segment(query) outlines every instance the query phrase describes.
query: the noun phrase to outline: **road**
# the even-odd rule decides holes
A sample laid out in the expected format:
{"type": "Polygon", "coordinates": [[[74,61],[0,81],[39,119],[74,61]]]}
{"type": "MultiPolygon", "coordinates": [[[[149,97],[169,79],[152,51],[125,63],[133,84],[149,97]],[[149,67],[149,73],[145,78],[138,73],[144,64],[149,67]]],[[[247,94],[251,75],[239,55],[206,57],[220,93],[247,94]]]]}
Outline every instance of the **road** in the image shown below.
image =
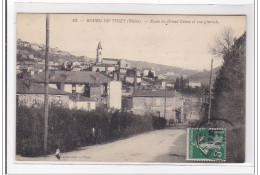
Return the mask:
{"type": "Polygon", "coordinates": [[[50,155],[43,157],[33,157],[35,158],[24,157],[17,155],[16,158],[17,161],[22,160],[29,161],[67,161],[90,162],[175,162],[173,163],[185,162],[186,148],[186,129],[180,129],[168,128],[166,129],[153,131],[130,137],[130,138],[120,140],[110,143],[90,146],[84,147],[74,151],[60,154],[61,159],[59,160],[54,155],[50,155]]]}

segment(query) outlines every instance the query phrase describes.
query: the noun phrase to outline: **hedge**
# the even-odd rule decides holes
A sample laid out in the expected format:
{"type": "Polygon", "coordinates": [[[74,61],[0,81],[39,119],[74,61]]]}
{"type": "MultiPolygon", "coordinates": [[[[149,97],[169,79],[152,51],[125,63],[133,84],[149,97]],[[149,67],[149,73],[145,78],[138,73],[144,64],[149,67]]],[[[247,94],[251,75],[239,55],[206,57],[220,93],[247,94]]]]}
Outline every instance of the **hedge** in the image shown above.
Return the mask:
{"type": "MultiPolygon", "coordinates": [[[[94,111],[73,110],[62,107],[54,106],[49,107],[48,135],[47,152],[44,152],[43,146],[44,124],[44,109],[31,107],[29,108],[25,106],[19,106],[17,109],[16,132],[16,153],[23,156],[27,156],[31,157],[54,153],[56,149],[60,148],[61,152],[74,150],[80,147],[95,144],[103,143],[126,137],[136,134],[153,130],[154,126],[159,129],[158,125],[152,116],[141,116],[130,113],[118,111],[109,112],[108,110],[102,109],[100,108],[94,111]]],[[[161,125],[162,121],[157,119],[161,125]]]]}

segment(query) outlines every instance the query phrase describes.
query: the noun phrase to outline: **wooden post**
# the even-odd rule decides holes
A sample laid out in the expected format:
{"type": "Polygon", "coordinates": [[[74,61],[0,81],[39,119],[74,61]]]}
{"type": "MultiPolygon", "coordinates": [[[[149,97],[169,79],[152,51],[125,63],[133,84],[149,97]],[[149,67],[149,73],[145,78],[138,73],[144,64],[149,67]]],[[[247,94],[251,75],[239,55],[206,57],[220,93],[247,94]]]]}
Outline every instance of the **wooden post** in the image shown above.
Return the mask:
{"type": "Polygon", "coordinates": [[[48,95],[49,77],[49,67],[48,63],[49,57],[49,14],[46,14],[46,43],[45,60],[45,86],[44,103],[44,151],[47,152],[47,147],[48,129],[48,95]]]}
{"type": "Polygon", "coordinates": [[[211,97],[212,99],[211,94],[212,79],[212,75],[213,63],[213,58],[211,61],[211,70],[210,75],[209,90],[209,102],[208,117],[208,124],[210,124],[211,110],[211,97]]]}
{"type": "Polygon", "coordinates": [[[166,87],[164,93],[165,94],[165,98],[164,111],[164,120],[166,117],[166,87]]]}

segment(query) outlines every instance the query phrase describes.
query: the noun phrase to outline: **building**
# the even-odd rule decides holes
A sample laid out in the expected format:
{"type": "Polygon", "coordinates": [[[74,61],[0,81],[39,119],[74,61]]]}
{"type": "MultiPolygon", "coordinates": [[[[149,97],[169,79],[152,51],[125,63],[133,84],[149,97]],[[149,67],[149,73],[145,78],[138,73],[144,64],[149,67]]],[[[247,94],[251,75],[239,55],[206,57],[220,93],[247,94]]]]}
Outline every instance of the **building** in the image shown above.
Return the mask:
{"type": "Polygon", "coordinates": [[[69,108],[72,109],[80,109],[88,111],[91,110],[95,110],[96,108],[96,102],[93,100],[87,97],[83,96],[79,94],[73,94],[69,96],[70,99],[69,104],[69,108]]]}
{"type": "Polygon", "coordinates": [[[121,59],[119,63],[120,68],[123,69],[130,69],[130,64],[127,60],[123,59],[121,59]]]}
{"type": "MultiPolygon", "coordinates": [[[[44,85],[38,84],[39,83],[34,83],[28,80],[17,80],[16,96],[17,100],[17,104],[18,106],[23,105],[30,107],[32,106],[36,107],[40,106],[44,104],[44,95],[45,89],[44,85]]],[[[51,88],[49,88],[49,103],[52,104],[60,105],[66,107],[68,107],[69,101],[69,93],[57,89],[51,88]]]]}
{"type": "Polygon", "coordinates": [[[166,79],[166,76],[163,74],[159,74],[157,77],[159,78],[157,79],[164,80],[166,79]]]}
{"type": "Polygon", "coordinates": [[[102,64],[106,64],[115,65],[119,65],[120,63],[120,59],[110,58],[103,58],[102,60],[102,64]]]}
{"type": "Polygon", "coordinates": [[[155,70],[147,69],[146,68],[143,72],[144,77],[145,76],[148,76],[149,74],[149,72],[151,72],[154,78],[156,75],[156,74],[155,70]]]}
{"type": "Polygon", "coordinates": [[[122,98],[122,82],[120,81],[112,81],[109,83],[108,94],[108,108],[116,109],[120,109],[122,108],[121,104],[122,98]]]}
{"type": "Polygon", "coordinates": [[[78,66],[73,66],[73,67],[71,71],[81,71],[82,70],[81,66],[80,66],[76,65],[78,66]]]}
{"type": "Polygon", "coordinates": [[[182,111],[183,110],[176,110],[183,107],[182,105],[178,106],[175,104],[177,104],[174,91],[156,90],[135,90],[132,95],[133,101],[133,113],[141,115],[149,114],[160,117],[164,117],[168,122],[170,121],[174,121],[174,123],[178,123],[183,122],[182,111]]]}
{"type": "MultiPolygon", "coordinates": [[[[97,105],[104,105],[109,108],[108,100],[111,98],[109,92],[114,90],[115,86],[110,83],[114,80],[113,79],[109,77],[98,72],[84,71],[52,71],[50,74],[49,85],[50,87],[64,91],[71,94],[79,94],[85,97],[87,97],[97,102],[97,105]],[[111,88],[112,85],[112,90],[111,88]]],[[[32,77],[34,82],[41,83],[39,84],[44,84],[45,80],[45,74],[42,72],[32,77]]],[[[118,84],[117,91],[118,89],[121,93],[121,84],[118,84]]],[[[117,99],[119,98],[115,98],[115,103],[122,103],[117,101],[117,99]]]]}
{"type": "Polygon", "coordinates": [[[92,72],[106,72],[106,65],[100,63],[100,64],[93,65],[92,68],[92,72]]]}
{"type": "Polygon", "coordinates": [[[196,88],[197,87],[201,87],[201,82],[195,81],[190,81],[189,79],[189,82],[185,83],[186,88],[187,87],[196,88]]]}
{"type": "Polygon", "coordinates": [[[97,51],[96,58],[96,63],[98,63],[96,64],[101,63],[102,57],[102,50],[101,41],[100,43],[99,41],[98,46],[96,50],[97,51]]]}

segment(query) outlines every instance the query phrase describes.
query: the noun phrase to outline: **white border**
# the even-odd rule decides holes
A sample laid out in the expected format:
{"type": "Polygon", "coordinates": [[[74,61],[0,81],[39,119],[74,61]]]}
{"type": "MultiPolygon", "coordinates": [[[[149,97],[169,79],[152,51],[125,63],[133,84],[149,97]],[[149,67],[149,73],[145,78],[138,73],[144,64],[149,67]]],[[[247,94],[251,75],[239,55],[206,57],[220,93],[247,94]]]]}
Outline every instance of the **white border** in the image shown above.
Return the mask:
{"type": "MultiPolygon", "coordinates": [[[[7,88],[8,92],[7,121],[7,146],[8,150],[7,155],[7,163],[8,174],[21,173],[29,174],[30,173],[36,174],[37,173],[45,174],[49,173],[84,174],[89,173],[93,174],[108,173],[112,174],[133,173],[170,174],[174,173],[181,174],[193,173],[194,174],[208,174],[213,173],[224,174],[250,174],[254,173],[254,151],[253,147],[254,143],[254,68],[254,46],[253,42],[254,38],[254,18],[252,0],[248,1],[243,0],[235,1],[202,1],[196,4],[202,4],[207,2],[207,4],[225,4],[235,4],[235,6],[227,5],[172,5],[180,2],[171,0],[171,6],[169,1],[153,1],[148,4],[148,1],[138,1],[138,4],[133,4],[134,1],[123,1],[123,4],[116,4],[120,1],[108,1],[114,4],[94,4],[95,1],[89,1],[90,4],[86,4],[79,0],[74,1],[70,0],[62,0],[46,1],[54,3],[42,3],[38,0],[39,3],[29,2],[26,0],[14,1],[16,0],[8,1],[7,13],[8,19],[8,30],[7,36],[8,40],[7,61],[7,88]],[[120,166],[111,164],[97,164],[71,163],[73,166],[63,162],[62,165],[51,165],[52,162],[35,164],[19,164],[15,163],[15,108],[15,58],[16,49],[15,51],[16,40],[15,15],[17,12],[48,13],[120,13],[159,14],[193,14],[232,15],[242,14],[247,15],[247,81],[246,92],[247,96],[246,101],[246,114],[247,118],[246,131],[246,162],[243,164],[228,164],[214,163],[208,164],[203,163],[199,164],[195,163],[175,164],[158,164],[154,163],[150,164],[120,164],[120,166]],[[250,5],[238,5],[240,4],[252,4],[250,5]],[[220,169],[219,165],[222,165],[220,169]],[[76,2],[81,4],[73,3],[76,2]]],[[[188,3],[195,4],[195,1],[187,1],[188,3]]],[[[108,2],[103,0],[103,3],[108,2]]]]}

